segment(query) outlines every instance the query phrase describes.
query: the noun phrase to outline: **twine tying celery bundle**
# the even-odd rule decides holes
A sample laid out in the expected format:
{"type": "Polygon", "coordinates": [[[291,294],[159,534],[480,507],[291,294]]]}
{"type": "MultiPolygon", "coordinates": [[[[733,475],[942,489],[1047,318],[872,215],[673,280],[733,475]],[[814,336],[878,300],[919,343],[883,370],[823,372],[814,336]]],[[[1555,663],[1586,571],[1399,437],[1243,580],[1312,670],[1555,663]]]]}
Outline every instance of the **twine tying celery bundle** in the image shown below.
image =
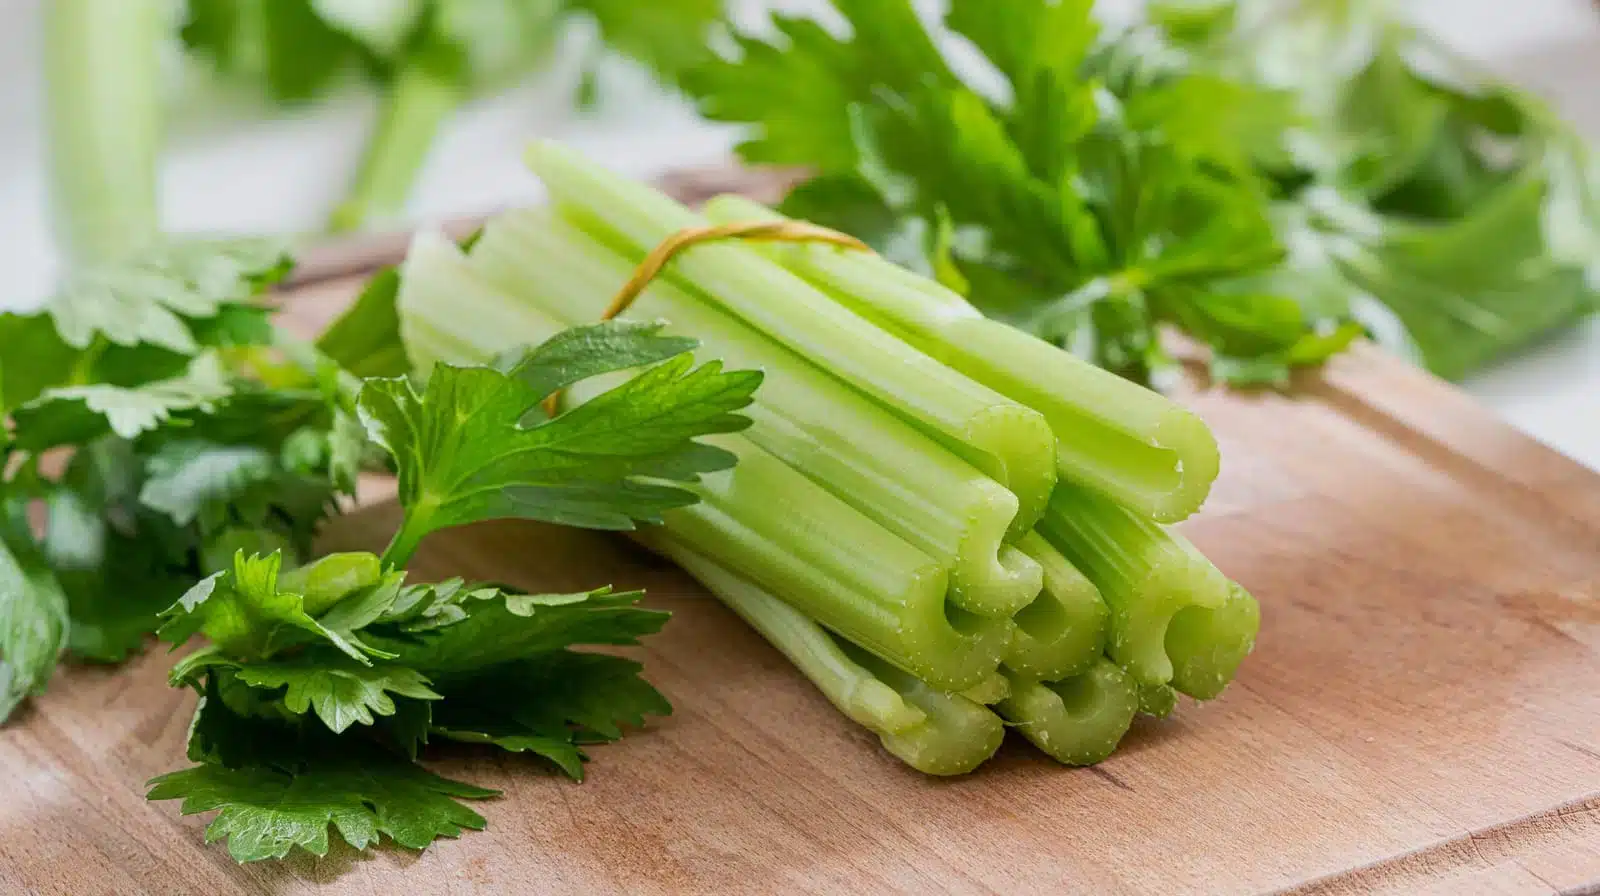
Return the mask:
{"type": "MultiPolygon", "coordinates": [[[[869,252],[873,251],[864,242],[850,235],[807,222],[787,220],[765,220],[690,227],[682,229],[665,239],[641,261],[628,281],[618,290],[600,316],[601,321],[611,320],[626,311],[677,255],[695,245],[733,239],[762,242],[822,243],[869,252]]],[[[545,399],[544,410],[552,417],[557,413],[563,392],[557,390],[545,399]]]]}

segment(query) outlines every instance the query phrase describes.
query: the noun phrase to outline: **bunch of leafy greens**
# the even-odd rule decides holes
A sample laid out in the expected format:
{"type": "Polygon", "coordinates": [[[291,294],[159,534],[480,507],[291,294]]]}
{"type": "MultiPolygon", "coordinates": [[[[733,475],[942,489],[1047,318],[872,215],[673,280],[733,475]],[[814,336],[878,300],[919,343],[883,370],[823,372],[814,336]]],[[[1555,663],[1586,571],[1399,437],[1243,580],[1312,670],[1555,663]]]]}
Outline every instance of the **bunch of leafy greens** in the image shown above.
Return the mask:
{"type": "Polygon", "coordinates": [[[1272,171],[1284,198],[1283,228],[1312,278],[1332,273],[1358,298],[1373,296],[1391,311],[1401,327],[1375,326],[1373,330],[1444,377],[1457,378],[1558,327],[1600,309],[1600,186],[1588,146],[1542,102],[1479,71],[1375,0],[1190,2],[1156,5],[1155,20],[1192,66],[1294,98],[1300,117],[1276,139],[1292,163],[1272,171]]]}
{"type": "Polygon", "coordinates": [[[770,35],[737,34],[732,54],[688,71],[679,81],[708,118],[751,126],[739,154],[748,162],[808,167],[815,175],[788,198],[786,212],[865,236],[882,252],[965,293],[979,308],[1131,377],[1149,381],[1171,366],[1157,334],[1167,324],[1211,348],[1212,374],[1225,382],[1281,383],[1294,366],[1317,363],[1347,346],[1364,329],[1397,338],[1441,374],[1456,376],[1595,306],[1588,269],[1596,246],[1592,175],[1580,143],[1531,100],[1504,88],[1444,79],[1411,59],[1420,36],[1391,19],[1380,4],[1343,1],[1160,4],[1151,24],[1104,36],[1094,20],[1091,0],[951,1],[943,34],[926,27],[907,0],[857,0],[836,5],[849,33],[841,35],[810,19],[774,16],[770,35]],[[982,60],[957,72],[947,59],[971,60],[975,48],[982,60]]]}
{"type": "Polygon", "coordinates": [[[436,777],[415,764],[418,747],[431,738],[489,744],[538,755],[580,778],[583,745],[619,738],[622,726],[670,709],[629,659],[572,650],[574,646],[631,644],[661,627],[666,614],[636,608],[638,593],[520,594],[503,587],[469,583],[409,584],[405,569],[419,543],[434,531],[487,519],[521,518],[603,529],[627,529],[697,500],[685,486],[735,460],[696,437],[739,430],[760,374],[693,365],[694,341],[660,335],[657,324],[609,323],[571,331],[482,367],[438,366],[421,388],[397,374],[409,368],[403,357],[373,355],[354,331],[380,332],[392,317],[393,277],[379,277],[348,318],[312,347],[274,329],[261,290],[289,269],[281,246],[249,241],[162,244],[124,263],[83,270],[37,315],[0,315],[0,390],[5,406],[3,523],[0,527],[0,717],[43,688],[61,653],[103,662],[122,659],[154,630],[177,646],[200,634],[209,642],[177,663],[171,681],[201,693],[188,756],[199,765],[153,781],[152,799],[183,798],[184,812],[222,810],[209,830],[241,861],[283,856],[294,846],[325,853],[330,825],[353,846],[366,847],[384,835],[412,848],[484,823],[455,799],[486,797],[489,791],[436,777]],[[398,473],[404,518],[385,554],[340,554],[307,561],[318,526],[354,488],[358,469],[379,459],[398,473]],[[638,368],[643,371],[578,407],[549,417],[543,399],[579,380],[638,368]]]}

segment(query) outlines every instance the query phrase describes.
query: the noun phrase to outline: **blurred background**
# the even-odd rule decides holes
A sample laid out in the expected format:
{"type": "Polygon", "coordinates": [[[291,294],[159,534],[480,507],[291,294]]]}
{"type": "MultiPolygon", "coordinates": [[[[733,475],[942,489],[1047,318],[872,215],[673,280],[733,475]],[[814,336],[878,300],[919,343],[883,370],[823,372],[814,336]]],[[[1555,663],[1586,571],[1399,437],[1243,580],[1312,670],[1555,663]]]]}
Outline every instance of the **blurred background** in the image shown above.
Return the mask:
{"type": "MultiPolygon", "coordinates": [[[[623,173],[646,178],[686,166],[712,166],[728,159],[739,130],[701,120],[688,103],[659,87],[649,73],[618,56],[599,56],[594,30],[581,24],[565,31],[546,64],[518,80],[517,85],[470,102],[454,114],[424,164],[400,223],[409,225],[535,202],[541,191],[518,160],[526,137],[557,137],[623,173]],[[580,91],[589,102],[573,103],[580,91]]],[[[242,92],[186,87],[160,161],[163,224],[176,231],[313,232],[326,223],[330,201],[346,188],[378,109],[373,93],[354,83],[288,115],[242,92]]],[[[1515,83],[1544,96],[1592,142],[1600,130],[1600,7],[1587,0],[1412,0],[1406,11],[1442,41],[1515,83]]],[[[46,0],[0,0],[0,172],[0,264],[6,273],[0,308],[29,308],[45,296],[60,265],[48,222],[42,27],[46,0]]],[[[1466,379],[1464,387],[1523,430],[1592,466],[1600,469],[1600,320],[1593,317],[1466,379]]],[[[735,0],[739,23],[760,29],[765,9],[827,13],[825,2],[735,0]]],[[[1103,1],[1098,6],[1109,19],[1135,14],[1136,3],[1103,1]]],[[[920,5],[935,16],[942,4],[933,0],[920,5]]]]}

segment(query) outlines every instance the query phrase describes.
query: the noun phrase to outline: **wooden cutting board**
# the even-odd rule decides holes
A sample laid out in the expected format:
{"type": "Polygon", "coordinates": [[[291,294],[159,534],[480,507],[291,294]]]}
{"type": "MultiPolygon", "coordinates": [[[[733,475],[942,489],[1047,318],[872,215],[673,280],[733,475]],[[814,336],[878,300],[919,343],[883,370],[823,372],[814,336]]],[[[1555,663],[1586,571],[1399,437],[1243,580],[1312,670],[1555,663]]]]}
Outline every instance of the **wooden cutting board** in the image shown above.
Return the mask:
{"type": "MultiPolygon", "coordinates": [[[[425,573],[500,580],[535,590],[573,590],[607,582],[646,589],[675,619],[638,654],[677,712],[595,755],[586,784],[554,777],[531,760],[464,749],[441,750],[432,768],[506,793],[480,807],[490,828],[416,853],[388,849],[241,867],[201,838],[205,821],[143,800],[143,780],[180,765],[193,696],[165,686],[169,656],[153,650],[123,669],[69,668],[0,735],[0,892],[9,893],[841,893],[1600,893],[1600,477],[1502,425],[1459,392],[1373,350],[1358,350],[1285,395],[1237,395],[1192,384],[1180,395],[1216,428],[1226,461],[1209,506],[1181,529],[1263,603],[1261,644],[1221,700],[1184,706],[1167,722],[1140,720],[1114,758],[1091,770],[1059,768],[1018,740],[970,777],[936,781],[909,771],[830,707],[783,659],[683,574],[614,537],[526,524],[490,525],[434,537],[419,558],[425,573]]],[[[326,535],[328,549],[381,548],[397,514],[381,501],[342,519],[326,535]]],[[[311,289],[289,307],[308,328],[350,294],[349,282],[311,289]]]]}

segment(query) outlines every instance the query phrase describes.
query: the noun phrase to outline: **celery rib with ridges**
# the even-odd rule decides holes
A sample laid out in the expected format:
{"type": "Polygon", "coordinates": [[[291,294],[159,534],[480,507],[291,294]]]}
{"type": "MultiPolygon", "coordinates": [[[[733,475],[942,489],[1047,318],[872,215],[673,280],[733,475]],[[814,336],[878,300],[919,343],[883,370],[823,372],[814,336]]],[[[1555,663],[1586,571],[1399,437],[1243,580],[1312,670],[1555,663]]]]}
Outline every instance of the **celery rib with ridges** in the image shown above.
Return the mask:
{"type": "Polygon", "coordinates": [[[163,85],[161,52],[168,38],[167,3],[162,0],[52,0],[44,5],[44,29],[53,208],[57,233],[75,259],[89,263],[114,261],[141,247],[159,233],[157,182],[161,144],[163,85]]]}
{"type": "Polygon", "coordinates": [[[1178,690],[1196,699],[1207,700],[1217,697],[1232,680],[1240,664],[1253,649],[1260,624],[1260,608],[1258,603],[1243,587],[1230,582],[1228,598],[1222,606],[1215,609],[1192,607],[1181,610],[1173,617],[1166,636],[1166,648],[1174,666],[1172,685],[1178,690]]]}
{"type": "MultiPolygon", "coordinates": [[[[671,282],[658,280],[639,297],[624,317],[643,320],[666,319],[674,332],[699,340],[701,358],[721,358],[729,367],[761,368],[768,374],[753,406],[745,412],[755,421],[746,436],[936,560],[951,557],[951,597],[962,608],[985,616],[1010,616],[1028,603],[1043,585],[1043,573],[1038,564],[1003,541],[1018,510],[1016,496],[921,432],[702,297],[671,282]]],[[[472,248],[468,264],[519,302],[528,302],[572,325],[592,322],[611,293],[632,275],[632,265],[549,208],[507,213],[490,222],[472,248]]]]}
{"type": "MultiPolygon", "coordinates": [[[[1040,515],[1056,476],[1055,439],[1044,416],[949,368],[865,320],[747,246],[720,243],[693,247],[675,258],[668,275],[695,288],[743,320],[930,433],[1017,495],[1020,507],[1011,531],[1020,537],[1040,515]]],[[[624,245],[635,263],[667,238],[687,228],[705,225],[704,220],[659,192],[613,175],[561,145],[541,140],[528,149],[527,161],[557,201],[581,213],[581,223],[599,238],[624,245]]]]}
{"type": "Polygon", "coordinates": [[[641,539],[673,559],[777,648],[846,716],[875,733],[889,752],[925,774],[954,775],[971,771],[994,754],[1003,740],[1004,725],[994,713],[964,696],[940,692],[836,638],[800,612],[756,584],[683,545],[674,538],[647,533],[641,539]]]}
{"type": "Polygon", "coordinates": [[[664,534],[645,530],[638,533],[637,540],[671,559],[703,585],[789,659],[846,717],[880,734],[900,733],[926,721],[926,715],[845,655],[832,636],[787,603],[664,534]]]}
{"type": "Polygon", "coordinates": [[[1082,673],[1064,680],[1041,682],[1007,671],[1012,695],[995,706],[1000,715],[1033,744],[1059,762],[1070,765],[1092,765],[1110,757],[1128,730],[1139,708],[1139,701],[1133,680],[1112,662],[1101,658],[1082,673]]]}
{"type": "MultiPolygon", "coordinates": [[[[1012,634],[1010,619],[983,618],[946,606],[947,577],[942,566],[739,434],[705,439],[740,458],[733,470],[708,475],[693,488],[701,503],[665,514],[668,531],[693,549],[754,580],[830,628],[944,689],[961,690],[982,683],[996,668],[1012,634]]],[[[403,269],[399,301],[402,333],[413,363],[424,370],[434,362],[481,363],[516,345],[541,342],[565,328],[560,322],[531,305],[518,302],[477,275],[455,246],[438,235],[424,235],[415,241],[403,269]]],[[[578,401],[604,386],[590,383],[570,390],[569,397],[578,401]]]]}
{"type": "MultiPolygon", "coordinates": [[[[1009,325],[986,318],[956,293],[870,254],[823,245],[767,243],[760,250],[825,291],[847,307],[964,374],[1043,414],[1056,434],[1059,476],[1095,490],[1158,521],[1173,522],[1187,517],[1201,506],[1220,468],[1220,455],[1213,435],[1197,416],[1161,395],[1093,365],[1009,325]]],[[[743,197],[727,196],[711,200],[703,214],[715,223],[781,219],[781,215],[743,197]]]]}
{"type": "Polygon", "coordinates": [[[1044,571],[1044,585],[1037,599],[1013,617],[1016,629],[1003,661],[1007,669],[1035,679],[1056,680],[1078,674],[1090,667],[1103,653],[1106,643],[1109,612],[1097,588],[1038,533],[1029,533],[1016,546],[1040,564],[1044,571]]]}
{"type": "Polygon", "coordinates": [[[1143,684],[1162,684],[1173,681],[1175,667],[1166,642],[1172,621],[1181,613],[1223,607],[1229,599],[1231,582],[1187,540],[1093,492],[1064,483],[1057,488],[1038,531],[1097,586],[1111,613],[1107,654],[1143,684]]]}

